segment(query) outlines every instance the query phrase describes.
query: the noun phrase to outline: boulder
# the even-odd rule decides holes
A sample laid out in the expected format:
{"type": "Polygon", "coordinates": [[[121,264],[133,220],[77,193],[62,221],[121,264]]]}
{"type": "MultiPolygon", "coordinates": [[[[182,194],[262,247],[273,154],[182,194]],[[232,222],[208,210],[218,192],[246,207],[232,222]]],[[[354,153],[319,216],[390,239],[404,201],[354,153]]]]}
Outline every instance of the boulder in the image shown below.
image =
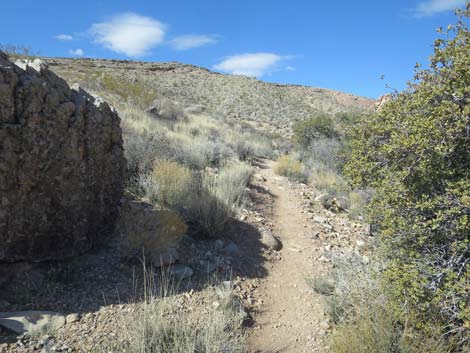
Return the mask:
{"type": "Polygon", "coordinates": [[[22,334],[27,333],[31,335],[40,335],[52,332],[62,327],[66,323],[66,319],[64,315],[55,312],[43,311],[21,311],[19,312],[4,312],[0,313],[0,326],[4,327],[18,334],[22,334]]]}
{"type": "Polygon", "coordinates": [[[120,228],[123,232],[129,244],[130,257],[145,257],[145,260],[151,263],[156,267],[165,266],[175,263],[179,258],[177,247],[179,243],[183,238],[187,230],[187,226],[182,218],[174,212],[169,210],[159,210],[143,200],[130,199],[124,198],[121,210],[120,228]]]}
{"type": "Polygon", "coordinates": [[[347,202],[344,198],[340,197],[336,197],[330,194],[323,194],[316,197],[315,201],[320,203],[324,208],[329,210],[335,213],[346,212],[348,207],[348,203],[347,202]]]}
{"type": "Polygon", "coordinates": [[[184,119],[183,109],[181,107],[178,102],[162,97],[153,102],[152,106],[146,109],[146,113],[150,116],[156,119],[172,122],[180,121],[184,119]]]}
{"type": "Polygon", "coordinates": [[[39,59],[32,62],[22,60],[15,65],[0,51],[0,262],[14,262],[22,260],[36,261],[65,258],[86,252],[112,230],[118,211],[118,207],[123,191],[123,177],[125,169],[120,121],[117,113],[106,104],[80,89],[72,90],[65,81],[54,74],[39,59]]]}
{"type": "Polygon", "coordinates": [[[282,244],[280,240],[273,235],[272,232],[264,228],[261,232],[261,240],[262,244],[266,246],[268,249],[277,251],[281,249],[282,248],[282,244]]]}

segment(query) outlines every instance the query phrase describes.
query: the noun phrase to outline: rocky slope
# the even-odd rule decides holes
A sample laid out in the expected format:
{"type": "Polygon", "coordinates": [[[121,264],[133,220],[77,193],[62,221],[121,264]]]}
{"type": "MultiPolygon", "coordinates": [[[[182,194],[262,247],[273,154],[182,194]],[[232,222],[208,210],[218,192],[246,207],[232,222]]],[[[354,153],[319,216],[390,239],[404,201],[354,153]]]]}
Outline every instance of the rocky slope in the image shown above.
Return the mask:
{"type": "Polygon", "coordinates": [[[159,63],[90,59],[44,58],[53,70],[72,84],[76,82],[88,90],[99,94],[115,105],[130,102],[144,108],[150,106],[155,99],[170,99],[178,102],[184,107],[200,103],[211,113],[231,119],[254,121],[260,126],[270,128],[289,128],[295,121],[305,119],[320,111],[333,114],[340,112],[360,112],[373,110],[374,100],[336,91],[312,87],[266,83],[250,77],[219,74],[199,67],[177,63],[159,63]]]}
{"type": "Polygon", "coordinates": [[[16,66],[0,52],[0,254],[0,261],[13,262],[21,260],[31,260],[35,261],[62,258],[81,253],[89,249],[113,225],[117,212],[117,207],[123,191],[123,175],[125,166],[119,116],[109,106],[80,89],[70,89],[66,82],[50,71],[37,59],[33,62],[20,62],[16,66]]]}

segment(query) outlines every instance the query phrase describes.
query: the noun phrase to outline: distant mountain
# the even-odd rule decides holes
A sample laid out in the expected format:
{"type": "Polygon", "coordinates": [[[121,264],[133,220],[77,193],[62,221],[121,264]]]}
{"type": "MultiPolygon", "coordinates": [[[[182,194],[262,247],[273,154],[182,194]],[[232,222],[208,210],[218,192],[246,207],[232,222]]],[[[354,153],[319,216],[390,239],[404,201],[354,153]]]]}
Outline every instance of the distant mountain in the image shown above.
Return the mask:
{"type": "Polygon", "coordinates": [[[304,86],[267,83],[251,77],[221,74],[195,66],[173,62],[167,63],[158,63],[92,59],[41,58],[49,64],[49,68],[65,79],[71,84],[78,83],[85,89],[101,96],[117,107],[125,101],[146,109],[156,100],[169,100],[178,102],[183,108],[197,104],[203,105],[209,113],[243,121],[255,121],[257,125],[271,128],[290,128],[293,122],[305,119],[319,112],[334,114],[340,112],[365,112],[374,110],[375,100],[333,90],[304,86]]]}

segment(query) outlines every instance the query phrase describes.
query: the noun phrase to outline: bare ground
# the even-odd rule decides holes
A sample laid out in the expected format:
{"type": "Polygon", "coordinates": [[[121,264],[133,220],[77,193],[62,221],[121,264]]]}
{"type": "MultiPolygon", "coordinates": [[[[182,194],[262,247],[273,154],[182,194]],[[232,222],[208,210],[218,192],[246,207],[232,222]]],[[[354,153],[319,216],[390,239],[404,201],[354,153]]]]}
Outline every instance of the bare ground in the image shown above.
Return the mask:
{"type": "Polygon", "coordinates": [[[307,279],[320,273],[324,267],[324,263],[319,260],[314,260],[321,251],[321,241],[313,241],[308,236],[311,232],[307,216],[301,209],[302,199],[286,184],[286,179],[275,175],[272,169],[274,162],[267,162],[267,168],[260,170],[266,181],[266,185],[275,198],[273,214],[274,231],[283,244],[280,254],[280,261],[274,263],[258,291],[263,302],[262,308],[256,317],[256,325],[250,334],[250,343],[253,352],[323,352],[323,340],[327,327],[326,317],[323,307],[322,298],[310,288],[307,279]]]}

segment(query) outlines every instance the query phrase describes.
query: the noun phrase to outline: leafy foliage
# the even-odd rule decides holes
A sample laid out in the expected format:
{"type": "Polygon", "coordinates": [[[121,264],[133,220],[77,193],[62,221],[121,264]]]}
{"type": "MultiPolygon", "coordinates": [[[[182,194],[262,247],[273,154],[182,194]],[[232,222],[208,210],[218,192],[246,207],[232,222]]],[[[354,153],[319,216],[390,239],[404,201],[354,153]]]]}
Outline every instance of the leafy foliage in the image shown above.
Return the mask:
{"type": "Polygon", "coordinates": [[[423,333],[432,326],[443,325],[445,333],[460,345],[468,344],[470,332],[470,33],[465,22],[470,15],[470,2],[464,11],[458,11],[459,21],[455,26],[449,26],[445,39],[436,39],[429,69],[416,72],[415,79],[406,91],[398,94],[375,115],[363,118],[355,132],[355,138],[352,143],[352,156],[346,168],[348,173],[357,184],[372,186],[377,191],[370,207],[372,217],[377,222],[387,266],[383,275],[397,314],[412,327],[423,333]]]}
{"type": "Polygon", "coordinates": [[[311,118],[307,120],[301,121],[297,123],[293,126],[293,130],[295,139],[300,145],[302,147],[306,147],[310,145],[315,139],[322,138],[332,138],[338,135],[337,134],[332,119],[327,115],[323,114],[311,118]]]}

